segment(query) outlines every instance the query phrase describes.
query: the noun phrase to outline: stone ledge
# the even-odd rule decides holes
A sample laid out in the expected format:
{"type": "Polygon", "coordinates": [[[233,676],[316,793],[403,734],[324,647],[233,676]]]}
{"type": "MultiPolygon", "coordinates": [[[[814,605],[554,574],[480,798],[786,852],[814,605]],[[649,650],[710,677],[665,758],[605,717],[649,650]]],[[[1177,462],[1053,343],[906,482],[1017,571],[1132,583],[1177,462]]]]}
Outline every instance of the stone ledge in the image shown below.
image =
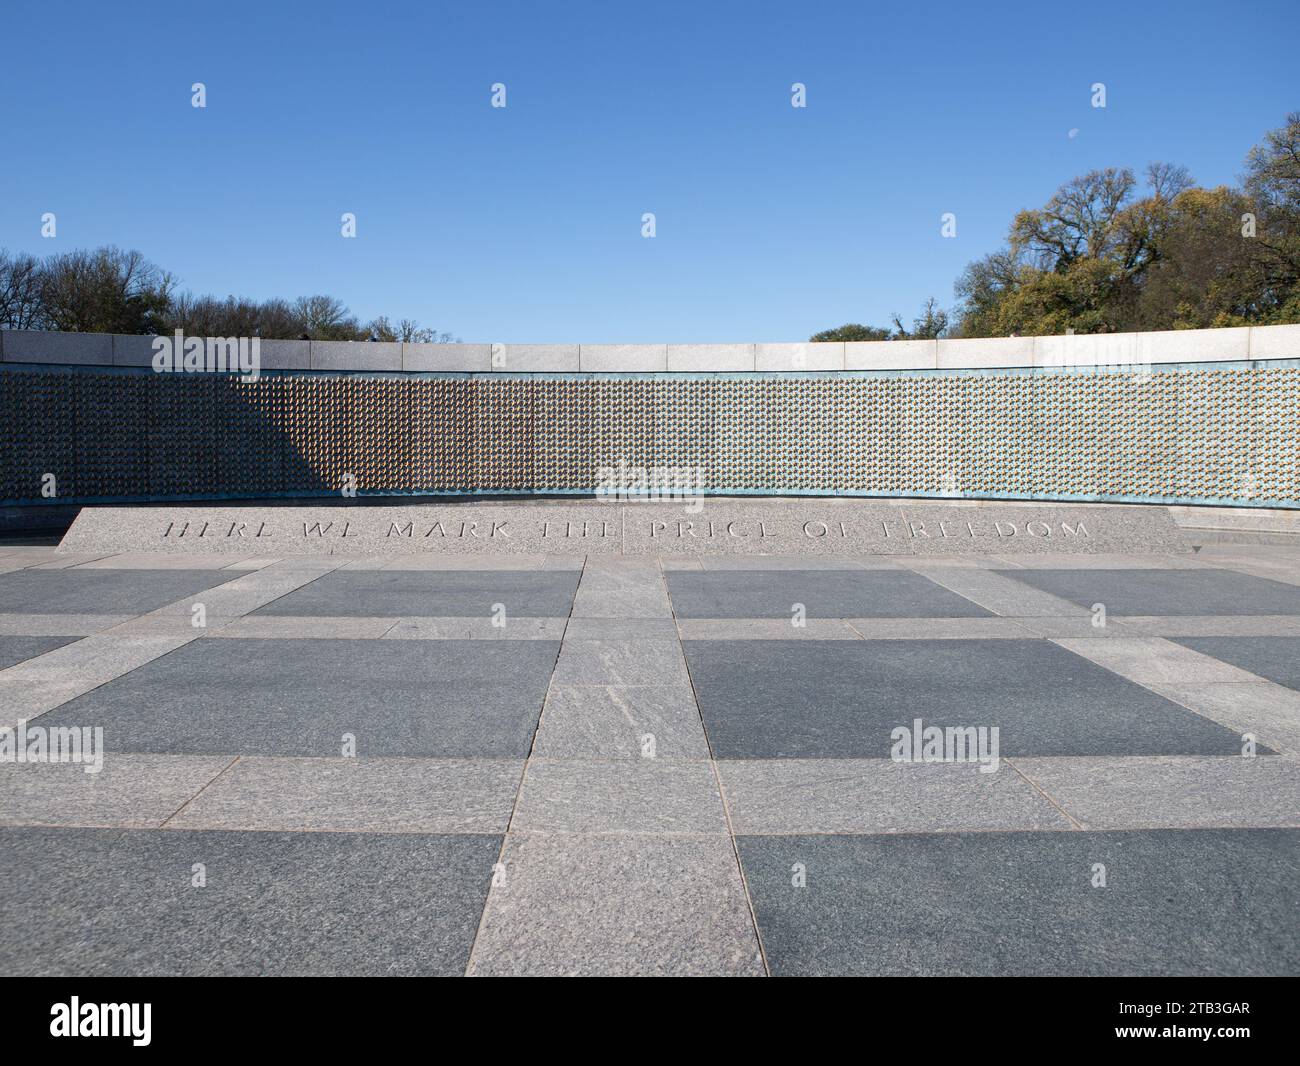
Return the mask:
{"type": "MultiPolygon", "coordinates": [[[[1300,324],[1118,334],[874,342],[695,344],[425,344],[394,342],[263,341],[263,366],[267,369],[310,369],[367,372],[646,373],[679,372],[719,373],[1026,368],[1041,368],[1300,359],[1300,324]]],[[[150,337],[4,330],[0,336],[0,362],[81,365],[147,365],[150,337]]]]}
{"type": "Polygon", "coordinates": [[[524,553],[651,556],[764,555],[834,556],[867,555],[935,556],[1033,553],[1188,552],[1188,542],[1166,508],[1117,505],[1086,507],[1007,502],[972,508],[961,501],[906,501],[896,504],[843,500],[765,498],[760,500],[711,499],[686,505],[545,502],[436,504],[404,506],[340,506],[323,503],[292,507],[231,507],[194,505],[140,508],[84,507],[58,547],[60,552],[215,552],[264,555],[508,555],[524,553]]]}

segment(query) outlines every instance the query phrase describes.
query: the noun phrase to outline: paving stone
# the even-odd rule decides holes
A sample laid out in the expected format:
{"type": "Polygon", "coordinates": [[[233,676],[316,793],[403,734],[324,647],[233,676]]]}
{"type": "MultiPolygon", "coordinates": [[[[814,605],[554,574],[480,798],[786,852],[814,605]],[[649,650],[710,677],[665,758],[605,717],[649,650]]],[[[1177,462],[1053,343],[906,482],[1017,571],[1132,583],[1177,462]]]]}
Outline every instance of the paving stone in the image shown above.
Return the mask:
{"type": "Polygon", "coordinates": [[[1126,637],[1107,640],[1064,638],[1056,638],[1056,643],[1138,684],[1164,683],[1248,683],[1259,680],[1255,675],[1214,658],[1161,638],[1126,637]]]}
{"type": "Polygon", "coordinates": [[[1015,767],[1080,823],[1089,829],[1300,826],[1300,762],[1275,756],[1238,757],[1034,758],[1015,760],[1015,767]]]}
{"type": "Polygon", "coordinates": [[[146,571],[107,570],[39,571],[30,569],[0,575],[0,612],[53,614],[57,613],[138,615],[187,596],[191,596],[230,580],[229,575],[215,570],[168,570],[146,571]]]}
{"type": "Polygon", "coordinates": [[[590,556],[582,567],[582,584],[588,587],[612,590],[660,584],[660,559],[653,557],[590,556]]]}
{"type": "Polygon", "coordinates": [[[1051,553],[1031,554],[1021,553],[1007,556],[994,555],[986,557],[986,564],[998,569],[1065,570],[1126,569],[1149,570],[1158,569],[1197,570],[1209,565],[1196,555],[1186,554],[1154,555],[1150,553],[1051,553]]]}
{"type": "Polygon", "coordinates": [[[384,571],[340,571],[325,575],[310,584],[259,609],[258,614],[396,617],[401,616],[421,616],[492,617],[496,604],[503,604],[506,616],[561,617],[569,615],[577,583],[576,573],[539,571],[384,571]]]}
{"type": "Polygon", "coordinates": [[[141,570],[152,571],[185,570],[195,571],[227,569],[244,561],[240,557],[218,556],[197,553],[177,554],[165,554],[154,552],[122,553],[91,560],[78,565],[77,570],[141,570]]]}
{"type": "Polygon", "coordinates": [[[206,635],[240,638],[309,638],[376,639],[384,636],[400,622],[398,618],[336,617],[311,617],[268,615],[261,614],[230,619],[218,630],[206,635]]]}
{"type": "Polygon", "coordinates": [[[574,616],[569,619],[563,635],[565,641],[580,640],[666,640],[670,641],[678,639],[678,626],[673,618],[585,617],[574,616]]]}
{"type": "Polygon", "coordinates": [[[676,641],[654,640],[580,640],[563,642],[553,679],[556,684],[614,685],[618,686],[690,683],[680,644],[676,641]]]}
{"type": "Polygon", "coordinates": [[[13,726],[23,719],[30,720],[95,688],[100,683],[94,680],[82,678],[77,679],[38,677],[23,677],[7,678],[0,673],[0,727],[13,726]]]}
{"type": "Polygon", "coordinates": [[[6,636],[0,636],[0,670],[6,669],[63,646],[78,638],[74,636],[61,637],[57,636],[6,636]]]}
{"type": "Polygon", "coordinates": [[[494,759],[246,758],[241,758],[168,824],[175,828],[434,833],[505,833],[523,772],[523,760],[494,759]]]}
{"type": "Polygon", "coordinates": [[[663,570],[703,569],[710,571],[814,571],[901,570],[901,563],[887,556],[859,555],[835,555],[823,557],[787,554],[774,555],[706,556],[696,560],[662,558],[660,562],[663,570]],[[692,561],[696,565],[688,566],[692,561]]]}
{"type": "Polygon", "coordinates": [[[886,571],[709,571],[699,572],[670,572],[665,575],[677,618],[791,618],[795,603],[804,605],[806,617],[835,618],[882,617],[985,617],[989,612],[915,574],[886,571]]]}
{"type": "Polygon", "coordinates": [[[999,727],[1000,755],[1133,754],[1236,754],[1241,744],[1238,735],[1051,643],[1039,640],[957,641],[905,641],[689,641],[683,644],[710,744],[717,758],[890,758],[892,731],[921,719],[924,727],[999,727]]]}
{"type": "Polygon", "coordinates": [[[1114,831],[1110,832],[1030,832],[862,836],[739,836],[738,846],[769,964],[774,975],[947,975],[1224,976],[1294,974],[1300,966],[1300,926],[1295,920],[1300,880],[1300,832],[1285,829],[1114,831]],[[1106,866],[1107,888],[1092,888],[1095,863],[1106,866]],[[792,887],[793,865],[806,868],[806,888],[792,887]]]}
{"type": "Polygon", "coordinates": [[[792,619],[754,618],[682,618],[677,623],[680,640],[859,640],[863,637],[848,621],[822,618],[804,618],[799,626],[794,625],[792,619]]]}
{"type": "Polygon", "coordinates": [[[685,683],[671,685],[614,686],[552,684],[534,742],[533,756],[556,759],[644,759],[651,749],[656,759],[707,759],[710,753],[691,687],[685,683]]]}
{"type": "Polygon", "coordinates": [[[1178,643],[1197,652],[1238,667],[1254,675],[1300,691],[1300,635],[1292,636],[1221,636],[1180,639],[1178,643]]]}
{"type": "Polygon", "coordinates": [[[1126,621],[1107,616],[1104,625],[1095,625],[1093,617],[1072,617],[1031,616],[1012,619],[1023,631],[1046,638],[1065,638],[1098,639],[1139,635],[1128,629],[1126,621]]]}
{"type": "Polygon", "coordinates": [[[492,886],[469,971],[470,975],[763,975],[764,968],[731,842],[727,837],[602,836],[586,837],[569,834],[510,834],[504,851],[505,883],[492,886]]]}
{"type": "Polygon", "coordinates": [[[1208,636],[1300,636],[1300,617],[1279,615],[1239,616],[1125,616],[1117,621],[1128,634],[1171,638],[1208,636]]]}
{"type": "Polygon", "coordinates": [[[1063,598],[1031,588],[1013,578],[1018,572],[997,572],[974,568],[934,567],[928,559],[924,565],[912,565],[910,569],[979,606],[987,613],[1013,617],[1088,617],[1083,608],[1063,598]]]}
{"type": "Polygon", "coordinates": [[[975,618],[853,619],[846,620],[855,631],[867,640],[888,639],[892,640],[931,639],[979,640],[990,639],[1025,639],[1027,631],[1019,619],[992,617],[975,618]]]}
{"type": "Polygon", "coordinates": [[[502,616],[502,625],[495,625],[492,618],[451,617],[447,618],[408,618],[393,620],[391,626],[383,635],[385,639],[428,640],[538,640],[559,641],[565,636],[567,619],[514,616],[502,616]]]}
{"type": "MultiPolygon", "coordinates": [[[[86,772],[97,764],[86,751],[87,761],[80,763],[0,763],[0,825],[47,825],[157,828],[230,765],[230,757],[179,755],[149,755],[110,753],[102,756],[97,772],[86,772]]],[[[34,722],[28,728],[44,726],[45,722],[34,722]]]]}
{"type": "Polygon", "coordinates": [[[631,589],[612,591],[589,588],[584,578],[583,584],[579,587],[573,605],[574,617],[615,618],[672,618],[673,612],[668,596],[661,580],[656,579],[654,584],[631,589]]]}
{"type": "Polygon", "coordinates": [[[0,672],[0,680],[23,680],[72,681],[98,685],[114,679],[168,654],[197,639],[199,632],[191,628],[186,632],[162,635],[112,635],[101,633],[85,637],[0,672]]]}
{"type": "Polygon", "coordinates": [[[1005,762],[988,774],[975,764],[904,764],[886,760],[827,759],[782,759],[774,760],[721,760],[717,764],[735,834],[753,834],[948,832],[961,830],[1070,829],[1075,825],[1044,798],[1005,762]]]}
{"type": "Polygon", "coordinates": [[[110,557],[107,553],[97,551],[78,553],[67,553],[60,551],[47,560],[30,564],[32,569],[41,571],[50,570],[61,570],[77,568],[87,563],[110,557]]]}
{"type": "Polygon", "coordinates": [[[108,750],[164,752],[331,756],[341,754],[344,734],[353,734],[358,756],[469,757],[525,757],[536,727],[558,646],[553,642],[279,640],[203,639],[115,680],[51,712],[50,724],[103,725],[108,750]]]}
{"type": "Polygon", "coordinates": [[[1004,572],[1016,580],[1084,606],[1104,602],[1108,613],[1116,615],[1300,615],[1300,588],[1285,583],[1226,570],[1204,569],[1191,571],[1158,569],[1146,570],[1071,570],[1020,570],[1004,572]]]}
{"type": "Polygon", "coordinates": [[[497,835],[441,835],[11,828],[0,831],[0,846],[9,860],[0,865],[0,898],[24,901],[9,916],[0,946],[0,971],[13,975],[455,975],[464,972],[501,840],[497,835]],[[203,888],[191,885],[200,862],[207,880],[203,888]]]}
{"type": "Polygon", "coordinates": [[[581,569],[582,556],[566,559],[577,566],[561,566],[550,562],[552,557],[541,554],[519,554],[506,556],[475,555],[463,556],[437,555],[408,555],[391,558],[383,556],[366,557],[347,564],[340,569],[379,569],[395,571],[516,571],[581,569]]]}
{"type": "Polygon", "coordinates": [[[511,827],[512,832],[554,832],[592,834],[631,833],[726,834],[728,830],[711,762],[651,759],[606,761],[563,761],[534,757],[529,761],[511,827]]]}
{"type": "Polygon", "coordinates": [[[1261,683],[1181,684],[1152,683],[1149,687],[1164,697],[1225,726],[1240,737],[1248,732],[1256,737],[1257,742],[1271,749],[1300,755],[1300,694],[1291,688],[1266,682],[1261,683]]]}

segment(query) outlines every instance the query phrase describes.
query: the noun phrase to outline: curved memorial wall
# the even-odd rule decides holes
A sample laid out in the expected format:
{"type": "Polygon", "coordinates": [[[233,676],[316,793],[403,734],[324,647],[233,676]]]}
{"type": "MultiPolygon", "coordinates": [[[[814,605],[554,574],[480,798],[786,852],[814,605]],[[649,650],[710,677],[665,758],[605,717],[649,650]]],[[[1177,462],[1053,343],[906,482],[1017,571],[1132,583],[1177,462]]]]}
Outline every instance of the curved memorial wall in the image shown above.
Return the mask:
{"type": "Polygon", "coordinates": [[[1300,505],[1300,325],[1106,336],[841,344],[680,346],[446,345],[261,342],[256,373],[154,368],[159,344],[149,337],[19,332],[0,333],[0,500],[7,504],[326,496],[353,489],[357,495],[653,492],[665,485],[708,494],[889,496],[1196,503],[1292,507],[1300,505]]]}

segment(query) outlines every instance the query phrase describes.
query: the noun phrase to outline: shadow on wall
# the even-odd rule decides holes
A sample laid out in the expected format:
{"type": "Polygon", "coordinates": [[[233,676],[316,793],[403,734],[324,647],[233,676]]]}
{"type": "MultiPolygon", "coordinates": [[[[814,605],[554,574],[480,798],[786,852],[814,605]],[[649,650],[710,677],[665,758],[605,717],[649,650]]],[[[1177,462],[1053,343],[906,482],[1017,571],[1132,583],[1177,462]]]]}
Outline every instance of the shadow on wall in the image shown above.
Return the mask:
{"type": "Polygon", "coordinates": [[[287,491],[323,494],[337,489],[326,484],[327,466],[301,451],[286,435],[274,395],[226,376],[194,374],[158,375],[148,371],[7,367],[0,375],[0,415],[7,429],[0,450],[0,497],[7,503],[99,502],[282,494],[287,491]]]}

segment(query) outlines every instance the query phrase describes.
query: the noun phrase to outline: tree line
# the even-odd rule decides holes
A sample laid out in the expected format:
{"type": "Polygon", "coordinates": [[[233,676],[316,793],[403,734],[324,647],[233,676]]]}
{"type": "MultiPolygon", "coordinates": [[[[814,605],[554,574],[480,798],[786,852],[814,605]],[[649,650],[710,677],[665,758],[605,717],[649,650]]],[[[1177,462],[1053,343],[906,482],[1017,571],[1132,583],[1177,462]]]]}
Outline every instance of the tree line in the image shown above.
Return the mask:
{"type": "Polygon", "coordinates": [[[322,295],[260,301],[232,296],[221,298],[179,290],[177,279],[135,251],[104,247],[39,257],[0,250],[0,328],[157,335],[181,330],[188,335],[277,339],[356,340],[427,342],[449,342],[453,337],[405,318],[394,322],[384,315],[363,323],[338,298],[322,295]]]}
{"type": "Polygon", "coordinates": [[[956,308],[945,313],[932,298],[909,328],[895,314],[892,329],[850,324],[813,335],[813,341],[908,339],[914,337],[988,337],[1181,329],[1300,322],[1300,112],[1293,112],[1248,153],[1239,186],[1198,187],[1184,167],[1163,163],[1150,164],[1141,183],[1129,168],[1104,168],[1065,182],[1041,208],[1021,211],[1012,220],[1004,247],[969,264],[955,283],[956,308]]]}

